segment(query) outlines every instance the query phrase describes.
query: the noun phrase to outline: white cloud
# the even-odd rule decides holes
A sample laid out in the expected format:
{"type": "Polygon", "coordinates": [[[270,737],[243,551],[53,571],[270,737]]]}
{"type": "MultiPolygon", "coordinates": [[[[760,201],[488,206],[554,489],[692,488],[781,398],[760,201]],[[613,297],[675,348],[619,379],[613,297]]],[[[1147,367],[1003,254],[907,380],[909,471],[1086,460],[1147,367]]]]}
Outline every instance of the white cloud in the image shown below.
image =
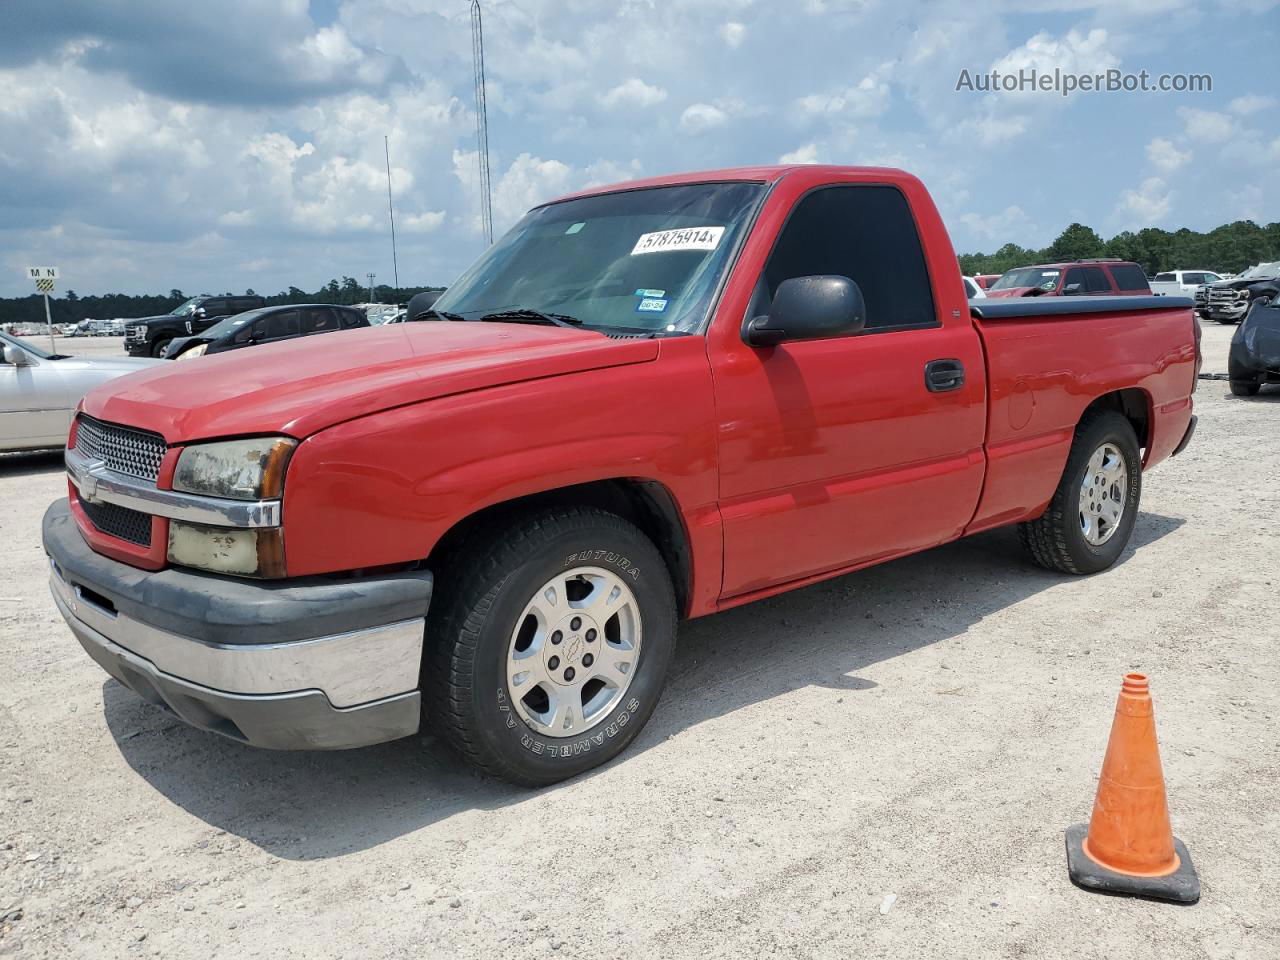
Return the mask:
{"type": "Polygon", "coordinates": [[[1249,115],[1272,107],[1276,102],[1274,97],[1255,94],[1247,94],[1233,99],[1228,105],[1228,109],[1233,113],[1240,115],[1249,115]]]}
{"type": "Polygon", "coordinates": [[[496,229],[506,229],[532,207],[569,191],[575,187],[572,168],[559,160],[539,158],[528,153],[521,153],[494,184],[493,195],[493,209],[496,229]]]}
{"type": "Polygon", "coordinates": [[[887,110],[890,96],[889,84],[882,78],[890,71],[890,65],[886,64],[863,77],[857,84],[825,93],[813,94],[800,98],[797,102],[798,110],[809,116],[827,116],[840,115],[856,118],[867,118],[881,115],[887,110]]]}
{"type": "MultiPolygon", "coordinates": [[[[1045,31],[1038,32],[1020,46],[1010,51],[991,65],[991,70],[1003,74],[1013,74],[1034,69],[1041,74],[1050,74],[1057,70],[1068,73],[1097,75],[1119,65],[1119,59],[1109,48],[1110,39],[1106,28],[1094,28],[1085,33],[1071,29],[1063,38],[1056,38],[1045,31]]],[[[1041,91],[1016,91],[1000,95],[1009,98],[1063,99],[1054,94],[1047,94],[1041,91]]]]}
{"type": "Polygon", "coordinates": [[[1009,205],[1002,210],[990,215],[984,215],[974,212],[968,212],[960,215],[957,219],[964,224],[977,236],[987,241],[1003,243],[1018,235],[1026,235],[1032,226],[1030,217],[1019,205],[1009,205]]]}
{"type": "Polygon", "coordinates": [[[1184,132],[1194,141],[1224,141],[1232,137],[1235,131],[1235,122],[1233,118],[1223,113],[1204,110],[1197,108],[1181,107],[1177,112],[1184,122],[1184,132]]]}
{"type": "Polygon", "coordinates": [[[742,22],[730,21],[722,24],[719,29],[719,34],[722,39],[730,48],[735,49],[741,46],[746,34],[746,27],[742,22]]]}
{"type": "Polygon", "coordinates": [[[1189,150],[1183,151],[1178,149],[1171,140],[1164,138],[1155,138],[1146,146],[1146,155],[1149,162],[1163,173],[1172,173],[1188,162],[1192,155],[1189,150]]]}
{"type": "Polygon", "coordinates": [[[691,133],[701,133],[724,125],[729,119],[728,113],[719,107],[706,103],[696,103],[685,109],[680,118],[680,124],[682,128],[691,133]]]}
{"type": "Polygon", "coordinates": [[[446,215],[444,210],[437,211],[425,211],[421,213],[408,215],[402,219],[403,228],[406,232],[415,233],[428,233],[436,230],[444,223],[446,215]]]}
{"type": "Polygon", "coordinates": [[[778,158],[778,164],[811,164],[820,162],[817,144],[811,142],[803,145],[790,152],[785,153],[778,158]]]}
{"type": "Polygon", "coordinates": [[[1150,177],[1145,179],[1137,189],[1128,189],[1122,192],[1117,211],[1129,226],[1142,227],[1155,225],[1165,220],[1172,207],[1171,196],[1164,181],[1158,177],[1150,177]]]}
{"type": "Polygon", "coordinates": [[[660,87],[648,84],[636,77],[632,77],[610,89],[599,98],[602,105],[610,109],[626,105],[641,107],[653,106],[667,99],[667,91],[660,87]]]}

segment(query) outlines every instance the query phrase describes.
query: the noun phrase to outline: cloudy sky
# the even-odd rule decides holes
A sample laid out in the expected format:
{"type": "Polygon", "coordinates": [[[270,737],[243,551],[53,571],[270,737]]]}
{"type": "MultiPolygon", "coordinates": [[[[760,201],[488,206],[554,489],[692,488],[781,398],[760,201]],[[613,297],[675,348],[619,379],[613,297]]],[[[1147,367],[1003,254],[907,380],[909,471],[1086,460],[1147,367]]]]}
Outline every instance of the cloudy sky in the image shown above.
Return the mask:
{"type": "MultiPolygon", "coordinates": [[[[959,251],[990,250],[1006,241],[1042,246],[1074,219],[1107,234],[1148,225],[1205,228],[1240,218],[1280,220],[1280,91],[1275,84],[1280,36],[1279,0],[484,0],[495,221],[500,233],[532,204],[581,186],[673,171],[781,161],[897,165],[920,174],[936,195],[959,251]],[[1212,74],[1211,93],[957,93],[959,74],[1031,67],[1049,70],[1212,74]]],[[[402,284],[448,284],[480,249],[468,0],[3,0],[0,4],[0,296],[26,293],[25,266],[56,264],[79,293],[313,288],[341,273],[392,279],[382,136],[389,135],[402,284]]]]}

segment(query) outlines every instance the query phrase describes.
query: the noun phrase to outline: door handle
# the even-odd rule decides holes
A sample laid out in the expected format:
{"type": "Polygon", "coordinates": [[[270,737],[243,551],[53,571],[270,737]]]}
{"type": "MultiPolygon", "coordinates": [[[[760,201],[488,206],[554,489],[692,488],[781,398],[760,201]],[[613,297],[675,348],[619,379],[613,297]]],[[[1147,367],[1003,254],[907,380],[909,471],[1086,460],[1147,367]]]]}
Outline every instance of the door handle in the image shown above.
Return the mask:
{"type": "Polygon", "coordinates": [[[931,392],[944,392],[956,390],[964,386],[965,380],[965,372],[963,363],[957,359],[939,359],[928,362],[925,366],[925,382],[927,389],[931,392]]]}

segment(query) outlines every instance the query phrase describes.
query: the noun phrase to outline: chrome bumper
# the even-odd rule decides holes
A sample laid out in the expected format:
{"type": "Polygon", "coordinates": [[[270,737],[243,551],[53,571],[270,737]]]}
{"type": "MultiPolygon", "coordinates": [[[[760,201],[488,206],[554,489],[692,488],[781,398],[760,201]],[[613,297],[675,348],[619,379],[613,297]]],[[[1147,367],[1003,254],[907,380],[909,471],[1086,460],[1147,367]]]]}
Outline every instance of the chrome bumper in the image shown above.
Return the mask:
{"type": "Polygon", "coordinates": [[[266,695],[312,689],[323,693],[334,707],[343,708],[414,691],[418,685],[425,621],[421,618],[350,632],[285,643],[244,645],[210,643],[171,633],[100,606],[83,589],[67,583],[54,568],[49,579],[56,606],[71,626],[85,626],[125,651],[152,664],[160,673],[222,691],[250,695],[266,695]]]}
{"type": "Polygon", "coordinates": [[[105,671],[146,700],[167,708],[188,723],[257,746],[279,749],[335,749],[362,746],[413,734],[419,729],[421,704],[419,687],[426,614],[432,588],[432,576],[424,571],[347,580],[319,578],[279,582],[244,581],[172,569],[149,573],[92,552],[76,528],[64,499],[51,506],[44,519],[44,544],[51,561],[50,585],[55,605],[82,646],[105,671]]]}

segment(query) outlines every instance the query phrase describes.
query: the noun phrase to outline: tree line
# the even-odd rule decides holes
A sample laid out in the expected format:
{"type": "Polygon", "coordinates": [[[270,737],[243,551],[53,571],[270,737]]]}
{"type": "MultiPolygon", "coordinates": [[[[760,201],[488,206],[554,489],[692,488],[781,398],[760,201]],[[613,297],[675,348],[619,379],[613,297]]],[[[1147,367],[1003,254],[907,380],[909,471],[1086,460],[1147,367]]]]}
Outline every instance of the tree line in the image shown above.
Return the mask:
{"type": "Polygon", "coordinates": [[[1002,273],[1012,268],[1031,264],[1103,257],[1113,257],[1138,263],[1150,275],[1174,269],[1201,269],[1237,273],[1254,264],[1280,260],[1280,221],[1261,226],[1252,221],[1244,220],[1222,225],[1207,232],[1199,232],[1184,228],[1172,232],[1157,228],[1146,228],[1135,232],[1127,230],[1106,241],[1089,226],[1073,222],[1046,248],[1038,250],[1007,243],[992,254],[966,253],[959,256],[960,267],[966,275],[1002,273]]]}
{"type": "MultiPolygon", "coordinates": [[[[165,314],[192,296],[214,293],[206,290],[197,295],[172,288],[168,294],[112,294],[80,296],[71,288],[64,293],[51,295],[50,314],[54,323],[74,323],[87,319],[133,318],[165,314]]],[[[299,303],[322,303],[348,305],[369,301],[370,289],[351,277],[343,277],[341,281],[334,278],[316,292],[308,292],[294,286],[265,298],[268,305],[299,303]]],[[[25,324],[42,324],[46,321],[42,297],[34,293],[26,297],[0,298],[0,323],[25,324]]],[[[444,289],[438,286],[408,287],[377,285],[372,289],[376,302],[405,304],[415,293],[444,289]]],[[[244,291],[244,295],[256,295],[251,287],[244,291]]],[[[222,291],[219,295],[238,295],[231,291],[222,291]]]]}

